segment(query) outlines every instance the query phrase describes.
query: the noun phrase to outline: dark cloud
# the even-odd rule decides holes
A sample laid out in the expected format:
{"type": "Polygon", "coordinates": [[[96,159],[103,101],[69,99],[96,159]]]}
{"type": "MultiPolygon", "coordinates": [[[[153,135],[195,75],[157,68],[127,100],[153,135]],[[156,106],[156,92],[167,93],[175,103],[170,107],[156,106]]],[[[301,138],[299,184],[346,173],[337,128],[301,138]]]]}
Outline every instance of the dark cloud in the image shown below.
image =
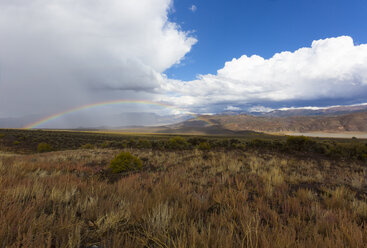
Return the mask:
{"type": "Polygon", "coordinates": [[[2,0],[0,4],[1,13],[0,22],[0,116],[6,116],[36,114],[46,115],[84,104],[115,99],[154,99],[156,90],[164,79],[162,72],[180,61],[196,41],[175,24],[168,21],[167,14],[171,5],[170,0],[147,0],[131,1],[109,0],[52,1],[44,0],[2,0]]]}

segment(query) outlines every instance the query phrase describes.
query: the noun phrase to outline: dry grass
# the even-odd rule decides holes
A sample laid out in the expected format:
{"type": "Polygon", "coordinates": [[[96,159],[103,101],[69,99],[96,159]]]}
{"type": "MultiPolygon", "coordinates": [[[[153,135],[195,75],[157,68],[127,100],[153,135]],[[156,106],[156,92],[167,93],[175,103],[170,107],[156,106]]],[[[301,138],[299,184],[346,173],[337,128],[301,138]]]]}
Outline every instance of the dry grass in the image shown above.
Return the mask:
{"type": "Polygon", "coordinates": [[[90,150],[79,150],[29,155],[0,154],[0,247],[88,247],[94,244],[103,247],[294,247],[365,247],[367,243],[367,202],[365,192],[365,169],[362,163],[315,160],[239,151],[215,152],[189,151],[177,152],[128,149],[143,160],[145,165],[143,172],[113,176],[107,172],[108,163],[119,150],[90,150]]]}

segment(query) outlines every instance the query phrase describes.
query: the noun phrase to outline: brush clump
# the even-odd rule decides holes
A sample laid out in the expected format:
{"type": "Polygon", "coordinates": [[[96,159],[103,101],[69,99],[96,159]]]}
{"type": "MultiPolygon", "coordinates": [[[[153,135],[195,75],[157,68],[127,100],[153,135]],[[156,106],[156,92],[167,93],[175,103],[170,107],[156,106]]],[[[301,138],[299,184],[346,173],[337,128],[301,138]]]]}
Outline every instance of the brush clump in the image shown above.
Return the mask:
{"type": "Polygon", "coordinates": [[[110,164],[110,168],[112,173],[118,173],[132,171],[140,170],[143,166],[143,164],[141,160],[137,157],[133,155],[129,152],[122,152],[114,158],[111,162],[110,164]]]}

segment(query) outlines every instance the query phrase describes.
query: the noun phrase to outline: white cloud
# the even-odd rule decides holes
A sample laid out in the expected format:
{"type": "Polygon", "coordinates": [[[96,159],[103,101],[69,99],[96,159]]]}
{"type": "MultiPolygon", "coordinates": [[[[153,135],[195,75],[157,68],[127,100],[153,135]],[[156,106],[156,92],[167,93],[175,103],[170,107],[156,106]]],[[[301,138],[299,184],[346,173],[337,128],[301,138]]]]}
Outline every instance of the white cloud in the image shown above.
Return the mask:
{"type": "Polygon", "coordinates": [[[195,5],[193,5],[189,8],[192,12],[196,12],[197,10],[197,6],[195,5]]]}
{"type": "Polygon", "coordinates": [[[225,109],[225,110],[232,111],[237,111],[241,110],[241,108],[233,106],[229,105],[231,106],[227,106],[225,109]]]}
{"type": "Polygon", "coordinates": [[[231,105],[251,104],[256,105],[266,102],[276,102],[341,98],[350,99],[367,95],[367,44],[355,45],[351,37],[344,36],[340,37],[314,41],[311,47],[305,47],[293,52],[283,52],[275,54],[272,58],[268,59],[255,55],[249,57],[245,55],[237,59],[225,63],[224,67],[215,74],[200,75],[195,81],[186,82],[169,80],[163,88],[168,92],[175,92],[175,98],[170,97],[169,101],[174,101],[187,106],[199,106],[224,103],[231,105]]]}
{"type": "Polygon", "coordinates": [[[258,112],[267,113],[273,111],[274,109],[268,107],[260,106],[255,106],[251,107],[247,110],[250,112],[258,112]]]}
{"type": "Polygon", "coordinates": [[[0,7],[0,114],[4,115],[32,113],[50,113],[87,103],[116,99],[153,99],[153,93],[164,79],[162,72],[181,61],[196,41],[186,32],[182,31],[178,25],[169,21],[167,16],[172,4],[171,0],[77,0],[0,0],[0,7]]]}
{"type": "Polygon", "coordinates": [[[299,109],[314,110],[320,110],[333,108],[340,107],[347,107],[362,106],[366,106],[367,104],[367,103],[358,103],[360,104],[344,105],[336,105],[321,107],[317,106],[313,106],[295,107],[287,107],[279,108],[278,110],[286,111],[287,110],[295,110],[299,109]]]}

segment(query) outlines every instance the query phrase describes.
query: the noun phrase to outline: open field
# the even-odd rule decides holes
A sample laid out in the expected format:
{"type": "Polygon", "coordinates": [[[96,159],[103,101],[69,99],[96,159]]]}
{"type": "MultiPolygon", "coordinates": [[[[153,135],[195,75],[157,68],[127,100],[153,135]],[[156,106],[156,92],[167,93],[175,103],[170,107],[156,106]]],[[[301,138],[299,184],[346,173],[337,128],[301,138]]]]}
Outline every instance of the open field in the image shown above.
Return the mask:
{"type": "MultiPolygon", "coordinates": [[[[90,144],[96,147],[105,148],[109,147],[114,148],[124,148],[128,147],[137,148],[150,148],[165,149],[166,144],[169,139],[179,134],[156,134],[140,132],[126,132],[126,130],[93,130],[89,131],[63,130],[33,130],[11,129],[0,129],[0,148],[2,145],[2,149],[19,153],[30,153],[35,152],[39,143],[45,142],[51,145],[54,150],[68,150],[81,148],[83,145],[90,144]]],[[[191,148],[194,148],[196,144],[202,140],[210,142],[214,146],[223,147],[232,144],[228,143],[231,139],[238,138],[235,142],[250,140],[258,138],[265,139],[274,139],[275,136],[248,131],[249,132],[241,132],[241,136],[228,136],[218,135],[216,136],[187,134],[183,136],[190,142],[191,148]]]]}
{"type": "Polygon", "coordinates": [[[93,247],[185,247],[365,247],[367,243],[367,200],[366,167],[367,151],[366,140],[354,139],[317,139],[276,137],[259,134],[241,137],[185,136],[183,140],[168,135],[127,135],[73,132],[9,130],[0,130],[0,247],[93,247]],[[127,151],[140,158],[144,168],[135,172],[111,173],[109,162],[121,151],[127,151]],[[37,145],[41,142],[48,142],[52,152],[37,153],[37,145]]]}

